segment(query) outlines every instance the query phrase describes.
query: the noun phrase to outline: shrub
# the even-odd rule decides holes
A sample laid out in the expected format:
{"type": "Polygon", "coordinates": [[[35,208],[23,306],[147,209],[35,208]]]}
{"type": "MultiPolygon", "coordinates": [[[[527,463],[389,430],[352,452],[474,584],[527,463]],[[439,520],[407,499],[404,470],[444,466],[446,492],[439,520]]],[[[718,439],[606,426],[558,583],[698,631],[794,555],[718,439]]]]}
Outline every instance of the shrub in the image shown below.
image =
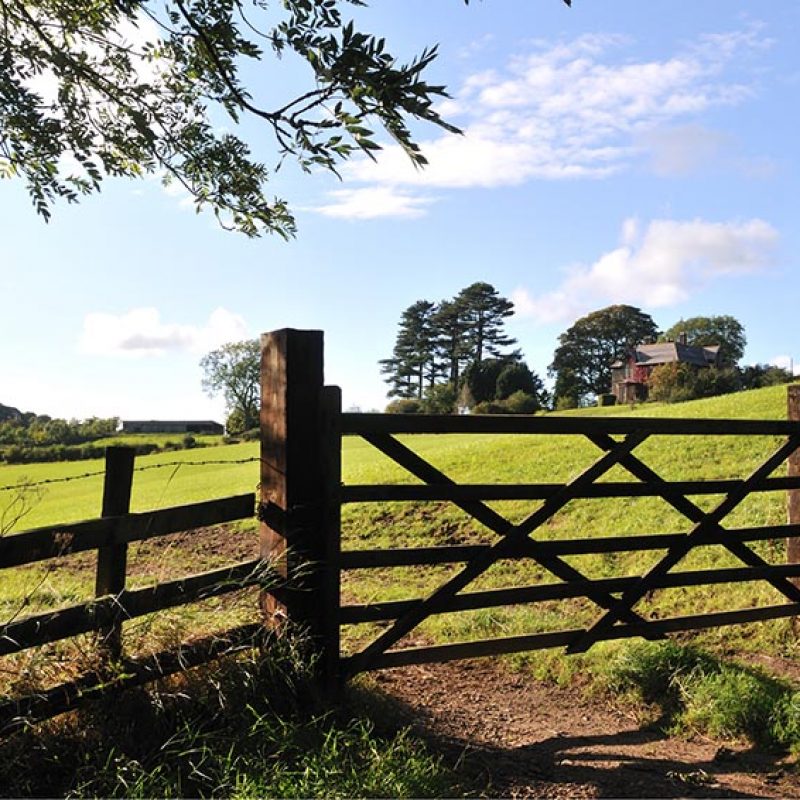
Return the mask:
{"type": "Polygon", "coordinates": [[[616,395],[609,393],[598,395],[597,400],[597,406],[602,407],[612,406],[616,405],[617,400],[616,395]]]}
{"type": "Polygon", "coordinates": [[[501,403],[506,409],[505,413],[514,414],[532,414],[539,410],[540,406],[538,399],[533,395],[520,390],[513,393],[501,403]]]}
{"type": "Polygon", "coordinates": [[[741,388],[741,380],[739,372],[735,367],[699,369],[686,364],[671,363],[657,366],[651,374],[649,382],[649,399],[657,401],[673,403],[734,392],[741,388]]]}
{"type": "Polygon", "coordinates": [[[557,411],[561,411],[575,409],[579,407],[579,401],[577,397],[573,395],[563,395],[556,398],[554,409],[557,411]]]}
{"type": "Polygon", "coordinates": [[[423,413],[423,404],[419,399],[413,398],[399,398],[390,402],[385,409],[385,413],[396,414],[418,414],[423,413]]]}
{"type": "Polygon", "coordinates": [[[439,384],[429,387],[425,392],[425,397],[422,404],[422,409],[424,413],[437,414],[448,414],[456,412],[457,393],[452,383],[448,383],[443,384],[439,384]]]}

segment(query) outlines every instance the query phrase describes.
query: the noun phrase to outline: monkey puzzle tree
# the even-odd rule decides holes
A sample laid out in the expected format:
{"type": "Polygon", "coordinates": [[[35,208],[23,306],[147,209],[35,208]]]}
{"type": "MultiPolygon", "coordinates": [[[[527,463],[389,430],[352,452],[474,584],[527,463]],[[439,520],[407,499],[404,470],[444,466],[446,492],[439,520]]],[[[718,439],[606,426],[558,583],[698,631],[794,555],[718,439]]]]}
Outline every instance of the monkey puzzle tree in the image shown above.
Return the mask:
{"type": "Polygon", "coordinates": [[[413,397],[422,398],[426,387],[433,386],[441,370],[436,357],[436,340],[433,322],[437,306],[430,302],[421,300],[414,303],[403,312],[392,356],[379,362],[383,374],[387,375],[386,382],[390,384],[389,396],[405,398],[413,397]]]}

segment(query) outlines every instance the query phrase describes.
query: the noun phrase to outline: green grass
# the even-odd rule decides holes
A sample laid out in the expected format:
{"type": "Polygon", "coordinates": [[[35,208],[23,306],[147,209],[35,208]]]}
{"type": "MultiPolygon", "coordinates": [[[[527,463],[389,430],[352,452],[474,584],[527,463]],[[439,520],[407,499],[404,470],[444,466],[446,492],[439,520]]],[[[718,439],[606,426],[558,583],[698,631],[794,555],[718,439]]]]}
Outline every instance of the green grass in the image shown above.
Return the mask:
{"type": "MultiPolygon", "coordinates": [[[[131,502],[132,511],[140,511],[178,505],[254,491],[259,479],[257,462],[233,463],[245,459],[258,458],[258,443],[242,444],[160,453],[137,457],[131,502]]],[[[0,466],[0,487],[13,487],[0,492],[0,516],[8,509],[16,493],[12,488],[21,484],[35,484],[47,481],[36,489],[39,493],[30,512],[11,531],[98,517],[101,509],[104,460],[0,466]]]]}
{"type": "MultiPolygon", "coordinates": [[[[581,436],[480,436],[406,436],[407,444],[455,480],[466,482],[560,482],[572,478],[599,456],[599,451],[581,436]]],[[[448,504],[362,504],[344,509],[346,546],[360,548],[491,542],[496,538],[462,512],[448,504]]],[[[778,446],[776,437],[717,437],[653,436],[635,452],[661,476],[672,480],[742,478],[757,466],[778,446]]],[[[685,532],[691,524],[659,498],[627,498],[612,500],[574,500],[534,534],[540,540],[582,537],[685,532]]],[[[424,622],[416,635],[439,641],[451,641],[579,627],[596,619],[599,610],[587,600],[568,601],[440,615],[424,622]]],[[[649,405],[581,410],[572,414],[775,419],[786,418],[786,387],[770,388],[677,405],[649,405]]],[[[646,613],[661,617],[782,603],[784,598],[762,581],[754,583],[658,591],[639,607],[646,613]]],[[[426,596],[460,567],[419,569],[364,570],[345,576],[344,592],[351,601],[368,602],[426,596]]],[[[698,636],[698,640],[714,646],[792,654],[798,652],[786,621],[715,629],[698,636]]],[[[345,482],[361,483],[414,481],[366,445],[358,442],[345,451],[345,482]]],[[[573,557],[565,560],[591,578],[640,574],[658,561],[665,551],[573,557]]],[[[752,495],[724,521],[726,526],[746,527],[786,522],[785,495],[778,492],[752,495]]],[[[469,590],[517,586],[555,579],[532,562],[500,562],[469,586],[469,590]]],[[[740,566],[740,562],[720,546],[695,549],[678,567],[682,570],[740,566]]],[[[561,658],[539,653],[523,658],[538,672],[566,673],[561,658]]],[[[513,521],[519,521],[540,505],[535,502],[505,502],[490,504],[513,521]]],[[[786,558],[782,539],[753,543],[754,550],[775,564],[786,558]]],[[[373,635],[377,626],[361,626],[352,632],[356,642],[373,635]]],[[[622,468],[615,468],[602,480],[633,480],[622,468]]],[[[710,509],[720,497],[694,497],[695,503],[710,509]]]]}
{"type": "Polygon", "coordinates": [[[790,750],[800,756],[800,691],[790,683],[767,674],[762,670],[718,658],[693,646],[683,646],[674,642],[658,643],[643,642],[621,648],[606,666],[605,675],[609,688],[616,692],[633,692],[642,701],[657,707],[661,715],[661,725],[677,732],[698,732],[719,739],[744,740],[756,745],[790,750]]]}
{"type": "Polygon", "coordinates": [[[142,433],[140,434],[120,434],[96,440],[92,444],[100,446],[135,446],[139,444],[154,444],[161,448],[170,445],[180,445],[186,436],[190,436],[199,444],[203,446],[215,446],[223,444],[223,435],[175,433],[142,433]]]}
{"type": "MultiPolygon", "coordinates": [[[[478,483],[555,482],[570,480],[599,456],[599,451],[582,436],[428,435],[399,437],[415,451],[457,481],[478,483]]],[[[258,479],[258,463],[232,463],[257,456],[256,442],[139,457],[131,502],[134,511],[176,505],[255,490],[258,479]]],[[[367,503],[344,507],[343,547],[349,549],[492,542],[497,538],[460,510],[445,503],[367,503]]],[[[665,479],[744,478],[778,445],[776,437],[722,437],[652,436],[636,453],[665,479]]],[[[598,609],[587,600],[577,600],[437,615],[414,631],[416,641],[457,641],[587,626],[598,617],[598,609]]],[[[534,534],[539,539],[683,532],[690,524],[659,498],[573,501],[534,534]]],[[[780,386],[681,404],[583,409],[569,414],[672,417],[785,419],[787,388],[780,386]]],[[[665,617],[782,603],[785,599],[764,582],[664,590],[647,597],[637,608],[646,615],[665,617]]],[[[424,597],[461,567],[445,567],[360,570],[344,575],[343,594],[348,603],[424,597]]],[[[43,496],[16,529],[94,517],[101,506],[102,476],[42,486],[43,496]]],[[[787,620],[714,629],[695,635],[694,641],[717,650],[760,651],[792,656],[800,652],[787,620]]],[[[345,483],[412,483],[417,481],[357,436],[343,441],[343,476],[345,483]]],[[[658,552],[572,557],[565,559],[588,577],[599,578],[641,574],[664,554],[658,552]]],[[[555,579],[532,561],[499,562],[468,587],[468,591],[526,585],[555,579]]],[[[724,523],[743,527],[785,523],[785,494],[778,492],[752,495],[724,523]]],[[[546,652],[515,656],[515,663],[543,676],[567,681],[578,669],[592,670],[602,647],[579,659],[546,652]]],[[[0,487],[103,470],[101,462],[0,467],[0,487]]],[[[679,570],[741,566],[722,546],[698,548],[680,563],[679,570]]],[[[490,505],[513,521],[521,520],[540,504],[536,502],[503,502],[490,505]]],[[[784,541],[776,539],[753,544],[754,550],[773,564],[785,560],[784,541]]],[[[345,644],[349,650],[376,635],[377,624],[346,629],[345,644]]],[[[624,470],[615,467],[603,480],[632,480],[624,470]]],[[[66,599],[79,589],[67,578],[59,589],[66,599]]],[[[719,497],[695,497],[695,503],[710,509],[719,497]]],[[[21,595],[11,587],[6,595],[13,605],[21,595]]],[[[0,493],[0,514],[3,504],[14,492],[0,493]]]]}
{"type": "MultiPolygon", "coordinates": [[[[404,731],[384,730],[373,721],[385,716],[277,711],[263,685],[254,699],[223,707],[219,691],[228,679],[200,670],[209,681],[141,693],[144,705],[109,735],[101,722],[104,709],[82,712],[65,725],[54,723],[52,741],[21,734],[5,747],[5,763],[24,766],[0,773],[0,783],[17,795],[68,793],[72,796],[316,796],[438,796],[456,793],[453,774],[404,731]],[[29,752],[44,753],[48,763],[24,761],[29,752]]],[[[547,680],[588,682],[596,690],[611,687],[657,704],[673,728],[797,750],[800,739],[800,696],[795,686],[720,657],[725,652],[800,656],[800,647],[786,620],[717,629],[680,638],[677,644],[602,643],[579,657],[550,650],[509,656],[509,665],[547,680]]],[[[586,439],[572,436],[401,436],[409,446],[455,480],[474,483],[561,482],[575,476],[600,454],[586,439]]],[[[234,463],[258,457],[257,442],[138,457],[131,508],[138,511],[254,491],[258,480],[258,463],[234,463]]],[[[349,505],[343,512],[344,549],[489,542],[496,537],[450,504],[388,503],[349,505]]],[[[741,478],[760,463],[778,442],[772,437],[659,437],[652,437],[636,453],[666,479],[741,478]]],[[[578,627],[596,620],[599,609],[583,599],[434,616],[413,632],[414,643],[458,641],[578,627]]],[[[104,468],[99,462],[0,466],[0,487],[73,477],[77,480],[44,484],[15,530],[98,516],[103,476],[78,477],[104,468]]],[[[690,524],[659,499],[575,500],[534,534],[539,539],[680,532],[690,524]]],[[[92,553],[4,573],[0,603],[2,619],[85,600],[92,594],[92,553]]],[[[128,653],[142,653],[253,618],[256,597],[243,593],[128,622],[125,640],[128,653]]],[[[4,658],[3,694],[14,696],[64,680],[91,666],[92,641],[86,636],[4,658]]],[[[785,419],[784,386],[678,405],[588,409],[578,414],[785,419]]],[[[784,600],[764,583],[658,591],[638,606],[640,613],[660,617],[771,604],[784,600]]],[[[425,597],[461,566],[362,570],[345,574],[342,592],[347,603],[425,597]]],[[[177,539],[150,553],[131,548],[131,586],[209,567],[217,555],[198,551],[197,542],[177,539]]],[[[357,437],[343,441],[344,483],[412,483],[416,480],[357,437]]],[[[663,553],[646,553],[575,557],[566,559],[590,578],[640,574],[663,553]]],[[[549,582],[555,579],[531,561],[498,562],[467,591],[549,582]]],[[[752,496],[725,524],[743,526],[784,523],[785,496],[774,493],[752,496]]],[[[678,566],[680,570],[739,565],[719,546],[696,550],[678,566]]],[[[381,626],[364,625],[345,630],[344,648],[351,651],[374,636],[381,626]]],[[[511,520],[521,520],[540,504],[533,502],[491,503],[511,520]]],[[[782,539],[754,544],[756,551],[775,564],[786,558],[782,539]]],[[[252,663],[232,683],[240,688],[254,685],[252,663]]],[[[18,493],[0,491],[0,515],[18,493]]],[[[254,536],[246,525],[224,535],[254,536]]],[[[617,468],[605,480],[631,479],[617,468]]],[[[720,498],[694,498],[705,508],[720,498]]]]}
{"type": "Polygon", "coordinates": [[[148,687],[90,703],[76,713],[36,728],[25,729],[0,741],[0,796],[7,797],[231,797],[434,797],[462,795],[454,770],[418,740],[374,710],[363,699],[333,708],[322,705],[309,681],[308,668],[284,642],[279,652],[269,647],[265,652],[229,658],[148,687]]]}

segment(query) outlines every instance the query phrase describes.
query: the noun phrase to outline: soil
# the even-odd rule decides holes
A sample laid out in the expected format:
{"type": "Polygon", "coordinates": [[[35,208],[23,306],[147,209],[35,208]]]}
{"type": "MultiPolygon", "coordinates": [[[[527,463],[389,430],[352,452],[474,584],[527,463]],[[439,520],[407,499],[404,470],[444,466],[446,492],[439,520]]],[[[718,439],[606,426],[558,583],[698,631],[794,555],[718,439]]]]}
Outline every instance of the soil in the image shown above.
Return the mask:
{"type": "Polygon", "coordinates": [[[708,798],[729,797],[800,798],[800,768],[785,756],[753,749],[744,744],[722,743],[699,737],[683,738],[666,735],[658,721],[643,725],[634,711],[588,695],[578,687],[562,687],[541,683],[509,670],[500,662],[483,659],[375,672],[371,679],[410,727],[449,761],[459,763],[466,786],[488,786],[488,795],[516,798],[675,797],[708,798]]]}

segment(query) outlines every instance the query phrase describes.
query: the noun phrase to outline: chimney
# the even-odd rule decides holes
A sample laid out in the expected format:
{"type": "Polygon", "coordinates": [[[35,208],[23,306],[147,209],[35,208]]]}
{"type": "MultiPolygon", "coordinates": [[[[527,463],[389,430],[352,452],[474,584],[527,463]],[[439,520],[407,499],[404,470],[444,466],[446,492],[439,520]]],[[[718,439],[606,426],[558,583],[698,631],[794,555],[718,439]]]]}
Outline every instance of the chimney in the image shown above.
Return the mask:
{"type": "Polygon", "coordinates": [[[681,332],[678,337],[678,343],[682,345],[687,345],[687,333],[685,332],[681,332]]]}

